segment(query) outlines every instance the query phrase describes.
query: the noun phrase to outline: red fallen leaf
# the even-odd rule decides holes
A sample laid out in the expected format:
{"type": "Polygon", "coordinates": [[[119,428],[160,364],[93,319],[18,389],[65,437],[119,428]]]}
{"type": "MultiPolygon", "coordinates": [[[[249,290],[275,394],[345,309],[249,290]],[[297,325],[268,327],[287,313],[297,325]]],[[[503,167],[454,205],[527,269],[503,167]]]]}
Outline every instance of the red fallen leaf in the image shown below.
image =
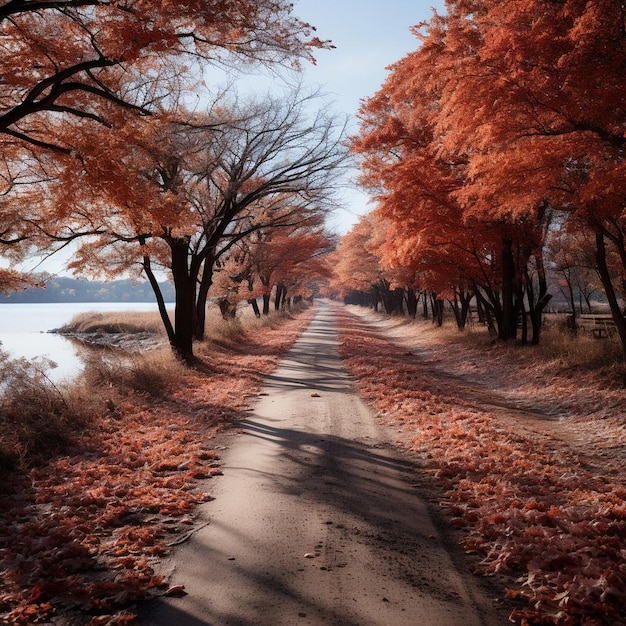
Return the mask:
{"type": "Polygon", "coordinates": [[[153,575],[148,583],[148,587],[151,588],[162,588],[166,586],[167,584],[165,581],[164,577],[161,575],[153,575]]]}
{"type": "Polygon", "coordinates": [[[165,591],[163,595],[169,597],[182,597],[187,595],[184,585],[176,585],[170,587],[165,591]]]}
{"type": "Polygon", "coordinates": [[[311,393],[311,397],[321,397],[319,393],[315,392],[313,393],[311,393]]]}

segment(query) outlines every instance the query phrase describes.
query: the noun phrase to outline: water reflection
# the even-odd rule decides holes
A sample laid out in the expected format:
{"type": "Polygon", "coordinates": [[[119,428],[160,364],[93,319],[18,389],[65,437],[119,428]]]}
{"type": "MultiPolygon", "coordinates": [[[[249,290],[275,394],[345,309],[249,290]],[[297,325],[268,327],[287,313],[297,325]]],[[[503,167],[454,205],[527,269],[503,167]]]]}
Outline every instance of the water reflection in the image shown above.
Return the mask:
{"type": "Polygon", "coordinates": [[[67,338],[48,332],[65,324],[78,314],[87,312],[132,311],[155,311],[157,306],[153,303],[48,303],[20,304],[0,304],[0,347],[12,357],[23,357],[29,359],[37,357],[44,357],[56,363],[56,367],[47,373],[55,382],[75,376],[82,368],[79,346],[67,338]]]}

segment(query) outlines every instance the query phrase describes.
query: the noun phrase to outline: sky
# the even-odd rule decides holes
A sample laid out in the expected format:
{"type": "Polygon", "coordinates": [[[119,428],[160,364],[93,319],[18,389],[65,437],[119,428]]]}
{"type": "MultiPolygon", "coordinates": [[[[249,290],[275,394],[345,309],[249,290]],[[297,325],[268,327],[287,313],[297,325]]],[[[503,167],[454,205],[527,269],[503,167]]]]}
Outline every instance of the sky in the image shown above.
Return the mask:
{"type": "MultiPolygon", "coordinates": [[[[435,8],[438,13],[444,13],[444,0],[295,0],[294,14],[302,20],[310,23],[317,28],[317,34],[322,40],[331,39],[336,48],[328,51],[317,51],[317,65],[304,67],[305,83],[320,85],[334,103],[338,113],[344,113],[350,117],[352,130],[357,128],[355,118],[361,100],[375,94],[381,86],[388,74],[387,67],[418,47],[420,42],[409,30],[411,26],[430,19],[435,8]]],[[[343,194],[344,210],[338,210],[329,224],[341,234],[346,233],[362,213],[372,208],[368,196],[351,185],[343,194]]]]}

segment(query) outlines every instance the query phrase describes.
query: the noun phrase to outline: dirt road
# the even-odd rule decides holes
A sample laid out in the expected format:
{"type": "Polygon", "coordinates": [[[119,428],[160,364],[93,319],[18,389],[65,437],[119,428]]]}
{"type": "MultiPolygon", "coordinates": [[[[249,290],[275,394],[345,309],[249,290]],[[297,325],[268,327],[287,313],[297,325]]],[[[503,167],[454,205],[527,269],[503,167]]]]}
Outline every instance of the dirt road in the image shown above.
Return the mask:
{"type": "Polygon", "coordinates": [[[208,524],[177,549],[171,560],[172,585],[184,585],[188,595],[157,600],[142,609],[141,622],[144,626],[269,626],[319,624],[338,626],[447,626],[498,625],[506,623],[473,576],[466,571],[456,550],[437,528],[418,489],[419,470],[393,448],[388,437],[356,395],[339,359],[332,311],[322,304],[313,322],[268,382],[259,401],[241,425],[241,434],[229,436],[224,457],[224,474],[213,490],[216,499],[201,510],[208,524]]]}

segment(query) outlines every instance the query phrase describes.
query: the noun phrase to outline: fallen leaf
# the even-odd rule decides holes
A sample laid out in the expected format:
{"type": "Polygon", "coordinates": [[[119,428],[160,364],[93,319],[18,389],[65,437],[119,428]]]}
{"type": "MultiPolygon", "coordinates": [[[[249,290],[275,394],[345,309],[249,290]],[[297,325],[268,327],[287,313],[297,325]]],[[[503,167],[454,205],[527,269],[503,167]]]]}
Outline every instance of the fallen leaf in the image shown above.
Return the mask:
{"type": "Polygon", "coordinates": [[[187,595],[184,585],[177,585],[170,587],[164,592],[164,596],[171,597],[181,597],[187,595]]]}

